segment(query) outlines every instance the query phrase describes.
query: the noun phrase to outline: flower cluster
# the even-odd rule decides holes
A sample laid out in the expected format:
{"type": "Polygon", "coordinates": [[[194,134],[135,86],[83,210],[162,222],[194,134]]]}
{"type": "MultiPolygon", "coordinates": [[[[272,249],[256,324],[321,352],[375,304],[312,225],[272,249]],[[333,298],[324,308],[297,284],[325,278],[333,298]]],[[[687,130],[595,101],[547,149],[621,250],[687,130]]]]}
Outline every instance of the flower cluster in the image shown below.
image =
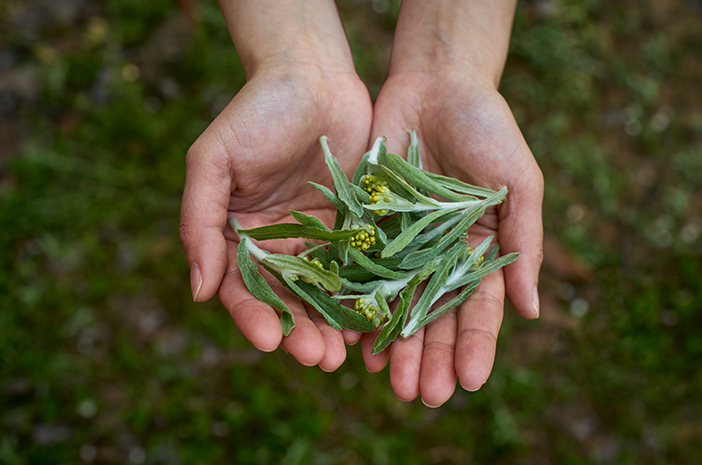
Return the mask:
{"type": "Polygon", "coordinates": [[[363,229],[363,230],[350,239],[350,244],[351,246],[359,250],[366,250],[372,245],[376,244],[375,232],[375,228],[370,224],[366,224],[364,229],[357,225],[353,225],[352,229],[363,229]]]}
{"type": "Polygon", "coordinates": [[[374,320],[379,310],[377,305],[371,300],[363,298],[360,298],[356,300],[354,307],[355,310],[363,315],[370,321],[374,320]]]}

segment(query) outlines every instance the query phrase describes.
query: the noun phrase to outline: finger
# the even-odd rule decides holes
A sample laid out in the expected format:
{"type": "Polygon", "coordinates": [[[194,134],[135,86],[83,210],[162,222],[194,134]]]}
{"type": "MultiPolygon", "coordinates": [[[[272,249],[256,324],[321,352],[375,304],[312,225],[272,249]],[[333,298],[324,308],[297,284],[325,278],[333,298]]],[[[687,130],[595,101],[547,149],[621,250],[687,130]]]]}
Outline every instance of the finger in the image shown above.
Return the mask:
{"type": "Polygon", "coordinates": [[[390,383],[397,397],[401,400],[406,401],[410,401],[416,398],[419,394],[419,380],[422,358],[425,328],[421,328],[412,335],[406,338],[398,338],[391,344],[389,357],[390,367],[390,383]]]}
{"type": "Polygon", "coordinates": [[[281,343],[283,336],[282,326],[278,314],[268,305],[260,301],[250,294],[246,287],[238,267],[226,274],[222,282],[218,295],[223,305],[229,312],[237,327],[245,338],[249,340],[257,349],[266,352],[270,352],[276,349],[281,343]]]}
{"type": "Polygon", "coordinates": [[[210,299],[218,290],[227,266],[227,247],[223,232],[227,222],[227,211],[231,190],[231,176],[225,154],[210,153],[202,148],[208,144],[204,133],[189,151],[186,160],[186,178],[181,207],[180,236],[191,272],[190,276],[193,299],[198,302],[210,299]]]}
{"type": "Polygon", "coordinates": [[[354,331],[346,329],[342,329],[342,333],[344,340],[347,345],[355,345],[361,338],[361,333],[354,331]]]}
{"type": "Polygon", "coordinates": [[[376,373],[382,371],[385,367],[388,361],[388,350],[384,350],[378,354],[373,355],[372,352],[374,343],[379,331],[373,331],[375,332],[363,334],[361,338],[361,348],[364,361],[367,370],[371,373],[376,373]]]}
{"type": "Polygon", "coordinates": [[[497,337],[502,320],[504,304],[504,279],[502,271],[498,270],[486,276],[471,297],[462,305],[457,314],[458,332],[457,330],[455,369],[461,385],[465,389],[469,391],[476,391],[486,382],[492,369],[495,356],[497,337]]]}
{"type": "Polygon", "coordinates": [[[498,237],[502,253],[520,252],[520,256],[517,260],[505,268],[505,277],[507,296],[517,312],[525,318],[537,318],[539,314],[539,305],[538,290],[539,272],[543,258],[543,231],[542,220],[543,176],[530,153],[530,160],[520,179],[519,183],[515,185],[500,208],[500,219],[498,237]]]}
{"type": "MultiPolygon", "coordinates": [[[[325,342],[315,324],[311,322],[303,305],[293,294],[278,282],[269,282],[274,292],[283,300],[293,313],[296,325],[288,337],[283,338],[282,327],[278,313],[271,307],[252,296],[246,286],[236,265],[225,276],[219,291],[219,297],[222,303],[229,312],[242,334],[258,349],[267,352],[271,352],[279,346],[295,357],[302,365],[311,366],[318,364],[323,358],[325,354],[325,342]]],[[[232,264],[237,263],[232,258],[232,264]]]]}
{"type": "Polygon", "coordinates": [[[334,371],[342,365],[346,358],[346,352],[344,339],[341,331],[332,328],[320,313],[314,309],[308,309],[308,314],[312,322],[315,324],[323,339],[325,344],[325,353],[322,359],[319,363],[319,367],[324,371],[329,372],[334,371]]]}
{"type": "Polygon", "coordinates": [[[422,401],[426,406],[434,408],[443,404],[451,397],[455,389],[456,382],[455,357],[457,324],[456,311],[450,311],[426,326],[423,354],[421,364],[421,371],[419,385],[422,401]]]}

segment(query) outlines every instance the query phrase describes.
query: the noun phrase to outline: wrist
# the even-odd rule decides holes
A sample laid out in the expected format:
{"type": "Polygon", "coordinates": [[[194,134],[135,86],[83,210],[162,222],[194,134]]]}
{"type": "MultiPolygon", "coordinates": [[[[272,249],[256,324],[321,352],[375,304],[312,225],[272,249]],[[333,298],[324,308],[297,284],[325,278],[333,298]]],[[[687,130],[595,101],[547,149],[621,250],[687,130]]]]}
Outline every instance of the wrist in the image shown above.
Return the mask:
{"type": "Polygon", "coordinates": [[[351,52],[335,3],[331,0],[219,0],[220,7],[241,62],[249,79],[258,72],[264,69],[280,67],[301,67],[312,66],[331,71],[350,71],[356,73],[351,52]]]}
{"type": "Polygon", "coordinates": [[[469,79],[496,89],[499,84],[507,54],[515,5],[515,0],[473,0],[469,1],[449,0],[438,2],[427,2],[419,0],[403,0],[401,7],[393,44],[390,75],[405,74],[431,74],[439,76],[456,74],[464,79],[469,79]]]}

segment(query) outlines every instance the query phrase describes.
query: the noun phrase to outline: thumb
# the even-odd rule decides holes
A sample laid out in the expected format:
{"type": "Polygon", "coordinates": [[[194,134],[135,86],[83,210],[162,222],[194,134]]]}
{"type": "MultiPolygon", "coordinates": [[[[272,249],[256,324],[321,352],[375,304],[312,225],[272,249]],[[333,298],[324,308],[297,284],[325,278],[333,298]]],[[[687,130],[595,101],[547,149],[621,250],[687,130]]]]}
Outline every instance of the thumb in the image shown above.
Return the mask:
{"type": "Polygon", "coordinates": [[[542,223],[543,177],[538,166],[529,153],[530,162],[519,178],[519,182],[513,186],[505,201],[500,207],[500,220],[498,234],[502,254],[520,252],[519,258],[505,269],[505,280],[507,296],[517,312],[525,318],[538,318],[540,309],[538,289],[539,272],[543,258],[543,227],[542,223]]]}
{"type": "Polygon", "coordinates": [[[179,233],[190,269],[191,287],[194,301],[201,302],[210,299],[218,290],[227,266],[227,247],[224,232],[227,222],[227,213],[231,190],[231,173],[226,152],[216,153],[198,139],[188,152],[186,159],[186,178],[182,201],[179,233]]]}

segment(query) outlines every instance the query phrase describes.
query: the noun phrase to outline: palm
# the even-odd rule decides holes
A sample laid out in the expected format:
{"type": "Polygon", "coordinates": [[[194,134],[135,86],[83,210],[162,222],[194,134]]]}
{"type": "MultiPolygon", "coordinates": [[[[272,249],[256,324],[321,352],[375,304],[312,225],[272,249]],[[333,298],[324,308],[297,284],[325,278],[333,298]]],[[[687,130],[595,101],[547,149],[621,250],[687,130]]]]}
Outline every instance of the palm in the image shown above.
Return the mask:
{"type": "MultiPolygon", "coordinates": [[[[306,181],[312,181],[330,186],[331,182],[318,139],[323,134],[328,136],[343,168],[350,170],[355,167],[368,142],[371,117],[371,105],[367,91],[358,78],[347,73],[328,77],[282,71],[254,77],[214,121],[193,146],[189,154],[188,177],[201,178],[187,182],[184,203],[188,193],[187,185],[207,185],[216,191],[210,208],[217,208],[217,225],[221,228],[229,217],[235,217],[246,228],[292,220],[288,210],[293,209],[317,216],[328,225],[332,223],[336,209],[306,181]]],[[[263,350],[272,350],[281,343],[282,331],[276,313],[268,306],[254,299],[245,288],[236,264],[237,237],[230,228],[224,227],[225,244],[219,241],[222,250],[223,279],[218,291],[220,299],[231,314],[242,333],[257,347],[263,350]]],[[[297,325],[289,337],[282,341],[283,347],[305,364],[319,364],[324,368],[334,368],[343,361],[344,352],[342,336],[334,331],[313,310],[308,314],[307,309],[285,289],[271,282],[275,291],[280,294],[295,314],[297,325]]],[[[303,240],[266,243],[264,248],[281,253],[297,253],[304,247],[303,240]]]]}
{"type": "MultiPolygon", "coordinates": [[[[399,397],[409,400],[420,394],[428,405],[439,405],[449,398],[453,391],[457,377],[466,389],[477,389],[485,382],[492,366],[497,335],[501,323],[506,289],[517,310],[525,316],[532,317],[533,282],[529,283],[532,264],[531,256],[533,245],[524,234],[540,235],[540,226],[519,230],[525,220],[517,208],[522,204],[539,204],[538,219],[540,223],[541,175],[504,99],[495,90],[467,82],[464,77],[440,77],[419,73],[411,75],[392,76],[383,87],[374,109],[373,137],[384,135],[388,138],[388,150],[400,153],[404,152],[409,143],[407,128],[417,130],[424,169],[457,178],[476,185],[497,189],[506,185],[510,192],[506,201],[497,208],[492,208],[468,231],[471,242],[478,243],[493,234],[504,250],[526,252],[527,259],[518,261],[504,272],[500,270],[486,277],[474,295],[456,311],[446,315],[408,339],[396,341],[390,349],[391,383],[399,397]]],[[[366,356],[371,369],[377,369],[386,363],[384,359],[366,356]]]]}

